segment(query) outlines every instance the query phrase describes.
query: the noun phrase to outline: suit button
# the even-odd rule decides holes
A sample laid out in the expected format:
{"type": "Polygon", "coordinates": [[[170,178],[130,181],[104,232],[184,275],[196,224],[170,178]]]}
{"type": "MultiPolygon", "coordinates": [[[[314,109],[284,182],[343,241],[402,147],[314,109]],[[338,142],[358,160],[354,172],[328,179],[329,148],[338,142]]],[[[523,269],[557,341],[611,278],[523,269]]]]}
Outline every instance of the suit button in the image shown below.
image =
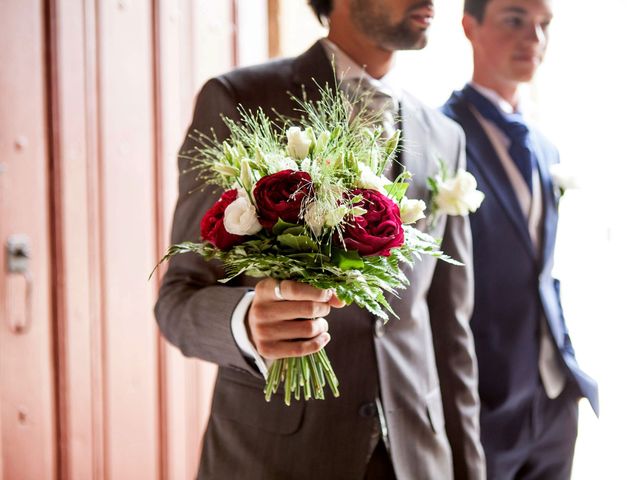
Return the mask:
{"type": "Polygon", "coordinates": [[[361,417],[369,418],[375,416],[377,412],[377,408],[375,404],[376,403],[366,403],[361,405],[358,412],[361,417]]]}
{"type": "Polygon", "coordinates": [[[381,318],[377,318],[374,325],[374,333],[377,338],[379,338],[383,337],[385,333],[385,329],[384,322],[381,318]]]}

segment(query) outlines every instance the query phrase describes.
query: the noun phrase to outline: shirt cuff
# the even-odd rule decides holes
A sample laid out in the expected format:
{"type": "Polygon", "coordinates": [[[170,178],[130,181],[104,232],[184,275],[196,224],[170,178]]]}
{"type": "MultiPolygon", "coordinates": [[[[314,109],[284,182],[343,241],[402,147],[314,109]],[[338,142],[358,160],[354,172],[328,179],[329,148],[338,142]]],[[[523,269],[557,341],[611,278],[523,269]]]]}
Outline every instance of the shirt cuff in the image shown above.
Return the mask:
{"type": "Polygon", "coordinates": [[[231,328],[233,337],[238,347],[244,356],[253,360],[256,366],[265,379],[268,377],[268,362],[260,356],[256,349],[249,339],[247,328],[245,321],[246,316],[255,295],[255,291],[249,291],[242,298],[233,312],[231,320],[231,328]]]}

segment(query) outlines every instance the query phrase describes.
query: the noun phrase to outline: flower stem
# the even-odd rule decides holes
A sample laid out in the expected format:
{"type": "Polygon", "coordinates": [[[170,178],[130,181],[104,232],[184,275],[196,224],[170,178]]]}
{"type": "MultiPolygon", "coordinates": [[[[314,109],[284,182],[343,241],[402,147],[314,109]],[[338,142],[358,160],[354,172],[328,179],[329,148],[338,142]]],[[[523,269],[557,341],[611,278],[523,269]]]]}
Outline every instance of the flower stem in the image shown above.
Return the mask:
{"type": "Polygon", "coordinates": [[[291,405],[292,396],[299,401],[304,396],[304,400],[315,399],[325,399],[324,388],[328,384],[335,398],[339,396],[338,387],[339,383],[325,351],[321,350],[313,354],[301,357],[294,357],[277,360],[270,366],[264,390],[266,401],[270,401],[272,395],[276,393],[281,383],[284,383],[284,401],[287,406],[291,405]]]}

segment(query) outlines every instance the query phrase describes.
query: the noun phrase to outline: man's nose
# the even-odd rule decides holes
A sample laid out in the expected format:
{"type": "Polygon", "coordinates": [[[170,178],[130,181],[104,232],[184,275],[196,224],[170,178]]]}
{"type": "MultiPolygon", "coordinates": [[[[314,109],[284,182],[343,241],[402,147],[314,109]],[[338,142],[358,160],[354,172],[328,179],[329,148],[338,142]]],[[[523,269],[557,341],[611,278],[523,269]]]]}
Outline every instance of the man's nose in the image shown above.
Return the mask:
{"type": "Polygon", "coordinates": [[[528,28],[527,35],[527,40],[536,43],[544,45],[547,40],[547,35],[542,25],[538,23],[534,23],[528,28]]]}

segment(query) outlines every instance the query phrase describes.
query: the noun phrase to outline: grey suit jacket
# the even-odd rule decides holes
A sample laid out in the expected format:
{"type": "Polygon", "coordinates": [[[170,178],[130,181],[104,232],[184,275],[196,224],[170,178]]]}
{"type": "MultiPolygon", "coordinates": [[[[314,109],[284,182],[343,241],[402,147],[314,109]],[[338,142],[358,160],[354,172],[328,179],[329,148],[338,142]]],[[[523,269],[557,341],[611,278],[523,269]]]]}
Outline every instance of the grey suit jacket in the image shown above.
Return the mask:
{"type": "MultiPolygon", "coordinates": [[[[412,285],[391,303],[400,318],[391,320],[383,329],[374,329],[375,318],[354,306],[334,311],[328,318],[333,339],[326,348],[339,379],[341,396],[320,401],[296,402],[287,408],[279,395],[268,404],[263,394],[264,381],[251,363],[245,359],[232,338],[230,320],[235,306],[256,281],[240,277],[233,285],[215,283],[223,275],[219,265],[208,264],[194,254],[174,256],[164,277],[155,312],[162,334],[185,354],[220,365],[209,423],[204,440],[198,479],[362,479],[371,451],[371,437],[375,434],[377,418],[372,404],[378,396],[382,399],[389,432],[391,456],[398,480],[434,479],[453,479],[455,462],[456,478],[484,478],[484,459],[479,440],[478,421],[477,374],[473,345],[468,323],[472,307],[471,243],[467,218],[450,216],[439,220],[434,236],[443,238],[443,250],[468,266],[456,267],[427,257],[406,273],[412,285]]],[[[213,132],[222,140],[229,134],[220,116],[238,118],[237,105],[297,117],[290,93],[301,97],[303,86],[309,98],[318,97],[316,85],[333,84],[332,69],[319,42],[299,57],[238,70],[209,81],[199,94],[190,131],[213,132]]],[[[451,170],[464,166],[464,142],[459,127],[407,95],[401,106],[404,141],[403,163],[415,174],[407,196],[427,199],[426,177],[436,172],[436,158],[442,158],[451,170]]],[[[200,219],[216,198],[210,190],[200,188],[186,160],[180,160],[180,193],[175,212],[172,241],[198,240],[200,219]]],[[[195,145],[188,135],[182,150],[189,151],[195,145]]]]}

